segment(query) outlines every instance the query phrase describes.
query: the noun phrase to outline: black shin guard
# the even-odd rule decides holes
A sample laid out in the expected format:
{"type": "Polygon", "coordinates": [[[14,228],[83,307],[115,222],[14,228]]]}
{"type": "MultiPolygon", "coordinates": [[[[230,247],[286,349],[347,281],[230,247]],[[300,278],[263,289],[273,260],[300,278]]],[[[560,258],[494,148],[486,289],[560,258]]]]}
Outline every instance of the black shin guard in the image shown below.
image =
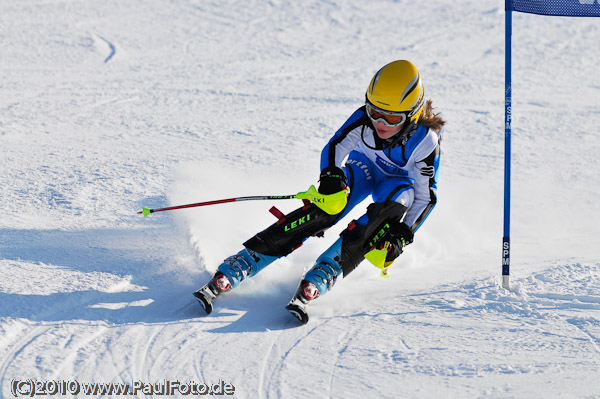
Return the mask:
{"type": "Polygon", "coordinates": [[[366,225],[361,225],[357,223],[353,222],[339,235],[342,237],[342,258],[340,264],[342,268],[344,277],[354,270],[363,259],[365,254],[373,248],[377,243],[383,239],[394,223],[399,223],[407,209],[405,206],[396,202],[385,202],[381,203],[374,203],[368,206],[367,211],[368,221],[366,225]]]}
{"type": "Polygon", "coordinates": [[[243,244],[247,248],[262,254],[270,256],[286,256],[301,245],[305,239],[311,236],[322,236],[323,232],[334,224],[340,215],[330,215],[323,211],[314,204],[308,204],[301,208],[296,209],[266,229],[260,232],[243,244]]]}

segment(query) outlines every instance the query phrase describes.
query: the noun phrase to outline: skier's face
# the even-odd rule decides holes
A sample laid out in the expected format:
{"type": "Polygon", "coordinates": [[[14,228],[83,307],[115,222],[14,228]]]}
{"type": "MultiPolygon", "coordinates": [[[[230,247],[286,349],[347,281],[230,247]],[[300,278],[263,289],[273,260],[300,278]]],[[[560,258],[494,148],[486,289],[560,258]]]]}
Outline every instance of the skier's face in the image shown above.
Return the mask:
{"type": "Polygon", "coordinates": [[[388,139],[399,133],[408,117],[408,112],[393,112],[380,109],[367,102],[366,109],[367,114],[371,120],[378,136],[383,139],[388,139]]]}
{"type": "Polygon", "coordinates": [[[373,125],[377,134],[379,138],[384,139],[388,139],[399,133],[403,126],[403,123],[402,125],[390,127],[381,121],[373,121],[373,125]]]}

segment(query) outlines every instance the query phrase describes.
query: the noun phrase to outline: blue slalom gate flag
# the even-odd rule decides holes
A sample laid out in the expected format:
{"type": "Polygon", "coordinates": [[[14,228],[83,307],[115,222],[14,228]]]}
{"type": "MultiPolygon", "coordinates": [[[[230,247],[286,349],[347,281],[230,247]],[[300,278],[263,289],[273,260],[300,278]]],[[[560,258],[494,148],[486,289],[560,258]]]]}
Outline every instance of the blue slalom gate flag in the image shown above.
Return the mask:
{"type": "Polygon", "coordinates": [[[502,286],[510,291],[509,279],[510,269],[510,235],[511,159],[512,112],[512,15],[512,11],[527,13],[552,16],[575,17],[600,17],[600,0],[505,0],[505,157],[504,180],[504,229],[502,247],[502,286]]]}
{"type": "Polygon", "coordinates": [[[506,11],[514,11],[544,15],[555,16],[584,17],[600,17],[600,0],[506,0],[506,11]]]}

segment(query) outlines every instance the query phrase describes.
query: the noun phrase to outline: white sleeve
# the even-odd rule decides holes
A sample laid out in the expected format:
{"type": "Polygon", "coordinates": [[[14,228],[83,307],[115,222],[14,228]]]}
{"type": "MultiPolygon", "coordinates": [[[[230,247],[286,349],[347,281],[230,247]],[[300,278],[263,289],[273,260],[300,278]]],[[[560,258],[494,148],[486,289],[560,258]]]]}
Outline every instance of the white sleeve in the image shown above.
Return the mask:
{"type": "Polygon", "coordinates": [[[364,106],[353,113],[353,114],[335,134],[321,152],[321,169],[334,166],[341,167],[344,159],[356,146],[361,139],[361,134],[364,127],[364,106]]]}
{"type": "Polygon", "coordinates": [[[407,212],[403,220],[414,232],[418,229],[435,205],[437,201],[437,180],[440,150],[439,149],[440,134],[429,128],[428,134],[418,146],[412,155],[414,160],[414,168],[412,175],[414,182],[414,200],[407,212]]]}
{"type": "Polygon", "coordinates": [[[362,127],[358,127],[351,131],[342,141],[338,142],[335,146],[335,166],[340,167],[342,166],[342,163],[346,157],[357,145],[360,139],[362,127]]]}

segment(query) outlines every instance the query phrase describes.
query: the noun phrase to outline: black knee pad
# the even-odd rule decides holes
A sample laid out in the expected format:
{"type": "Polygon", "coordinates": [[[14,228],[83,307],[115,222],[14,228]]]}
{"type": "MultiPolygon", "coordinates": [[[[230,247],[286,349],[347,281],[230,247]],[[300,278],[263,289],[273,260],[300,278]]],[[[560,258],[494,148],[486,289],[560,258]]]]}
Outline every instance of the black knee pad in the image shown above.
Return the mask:
{"type": "Polygon", "coordinates": [[[404,205],[391,201],[387,201],[382,203],[373,203],[367,207],[368,222],[365,226],[352,222],[340,235],[342,238],[342,260],[340,263],[345,277],[364,259],[364,255],[385,236],[395,223],[399,223],[407,209],[404,205]]]}
{"type": "Polygon", "coordinates": [[[286,256],[301,245],[305,239],[311,236],[322,236],[323,232],[333,225],[341,214],[334,215],[330,215],[323,211],[314,204],[308,204],[301,208],[296,209],[266,229],[260,232],[243,244],[245,247],[262,254],[272,256],[286,256]]]}

